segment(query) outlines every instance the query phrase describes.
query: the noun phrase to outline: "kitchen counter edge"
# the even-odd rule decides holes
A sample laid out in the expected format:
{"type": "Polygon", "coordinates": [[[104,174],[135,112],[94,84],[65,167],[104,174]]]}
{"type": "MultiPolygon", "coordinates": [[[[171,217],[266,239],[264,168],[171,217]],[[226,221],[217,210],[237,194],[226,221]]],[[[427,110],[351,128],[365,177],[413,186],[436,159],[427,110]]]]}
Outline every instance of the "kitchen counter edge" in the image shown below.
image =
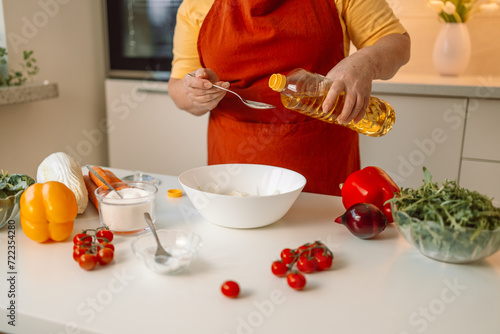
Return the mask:
{"type": "Polygon", "coordinates": [[[486,75],[449,77],[434,75],[420,75],[398,74],[389,80],[374,80],[372,88],[372,94],[376,96],[378,94],[412,95],[417,96],[458,97],[485,99],[500,99],[500,76],[486,75]]]}

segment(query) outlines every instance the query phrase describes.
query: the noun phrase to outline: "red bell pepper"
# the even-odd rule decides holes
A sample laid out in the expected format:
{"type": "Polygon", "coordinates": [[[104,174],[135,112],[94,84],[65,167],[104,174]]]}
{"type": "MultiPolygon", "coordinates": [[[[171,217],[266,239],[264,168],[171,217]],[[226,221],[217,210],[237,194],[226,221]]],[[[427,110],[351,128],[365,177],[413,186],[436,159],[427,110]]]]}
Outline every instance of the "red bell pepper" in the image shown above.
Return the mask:
{"type": "Polygon", "coordinates": [[[392,180],[388,174],[379,167],[369,166],[361,170],[354,172],[348,176],[345,182],[342,186],[341,191],[343,205],[347,209],[353,205],[359,203],[370,203],[376,206],[384,213],[388,220],[388,222],[393,222],[390,204],[384,205],[386,201],[394,197],[395,193],[399,193],[400,190],[396,183],[392,180]]]}

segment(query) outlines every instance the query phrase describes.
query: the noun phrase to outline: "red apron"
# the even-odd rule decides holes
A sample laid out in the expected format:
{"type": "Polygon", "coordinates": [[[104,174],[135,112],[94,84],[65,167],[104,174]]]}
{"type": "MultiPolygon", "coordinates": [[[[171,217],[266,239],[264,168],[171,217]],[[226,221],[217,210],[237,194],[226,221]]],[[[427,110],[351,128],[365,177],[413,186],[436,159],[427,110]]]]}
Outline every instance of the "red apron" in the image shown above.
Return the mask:
{"type": "Polygon", "coordinates": [[[339,184],[344,182],[349,174],[360,168],[358,134],[344,127],[323,122],[284,108],[279,95],[268,87],[268,79],[272,73],[286,74],[294,68],[302,68],[324,75],[344,57],[343,46],[343,34],[334,0],[215,0],[201,27],[198,42],[198,48],[202,66],[214,70],[220,79],[231,83],[231,89],[248,99],[273,104],[277,109],[259,110],[246,107],[232,94],[228,93],[215,109],[210,112],[208,132],[208,164],[235,163],[247,163],[273,165],[297,171],[306,177],[307,183],[304,191],[325,194],[340,195],[339,184]]]}

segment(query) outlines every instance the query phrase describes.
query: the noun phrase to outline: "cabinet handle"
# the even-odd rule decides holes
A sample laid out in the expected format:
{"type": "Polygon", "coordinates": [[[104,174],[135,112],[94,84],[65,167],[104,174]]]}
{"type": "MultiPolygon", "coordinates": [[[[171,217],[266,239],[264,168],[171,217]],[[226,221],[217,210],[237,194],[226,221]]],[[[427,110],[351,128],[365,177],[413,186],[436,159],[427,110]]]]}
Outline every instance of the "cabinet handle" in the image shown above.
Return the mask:
{"type": "Polygon", "coordinates": [[[168,95],[168,90],[163,89],[145,88],[137,88],[138,93],[139,92],[146,93],[150,93],[163,94],[168,95]]]}

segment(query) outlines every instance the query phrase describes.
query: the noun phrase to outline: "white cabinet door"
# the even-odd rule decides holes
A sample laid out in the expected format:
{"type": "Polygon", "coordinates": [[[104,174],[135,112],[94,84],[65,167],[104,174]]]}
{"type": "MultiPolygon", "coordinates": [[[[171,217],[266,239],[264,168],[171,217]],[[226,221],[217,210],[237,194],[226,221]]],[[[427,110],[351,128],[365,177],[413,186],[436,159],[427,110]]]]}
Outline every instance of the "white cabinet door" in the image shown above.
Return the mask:
{"type": "Polygon", "coordinates": [[[500,199],[500,133],[498,130],[498,124],[500,124],[500,100],[483,100],[471,99],[469,103],[464,140],[463,156],[462,165],[460,176],[460,185],[468,189],[475,190],[490,197],[494,197],[498,203],[500,199]]]}
{"type": "Polygon", "coordinates": [[[172,175],[178,175],[185,170],[207,164],[206,142],[208,115],[197,117],[178,109],[168,95],[166,82],[156,82],[140,80],[123,80],[107,79],[106,84],[106,97],[108,124],[109,163],[111,167],[172,175]]]}
{"type": "Polygon", "coordinates": [[[463,157],[468,158],[500,161],[500,133],[499,129],[500,121],[500,100],[485,100],[471,99],[469,103],[464,142],[463,157]]]}
{"type": "Polygon", "coordinates": [[[433,181],[458,180],[461,157],[461,150],[467,103],[467,98],[456,98],[405,96],[378,94],[376,96],[386,100],[394,107],[396,114],[396,122],[392,130],[387,135],[377,138],[360,135],[360,147],[362,167],[371,165],[380,167],[388,173],[400,187],[419,187],[422,183],[423,177],[422,166],[427,167],[433,176],[433,181]]]}
{"type": "Polygon", "coordinates": [[[465,188],[477,191],[480,193],[488,196],[494,198],[497,203],[500,203],[500,162],[497,163],[493,162],[485,162],[469,160],[463,160],[460,176],[460,185],[465,188]]]}

